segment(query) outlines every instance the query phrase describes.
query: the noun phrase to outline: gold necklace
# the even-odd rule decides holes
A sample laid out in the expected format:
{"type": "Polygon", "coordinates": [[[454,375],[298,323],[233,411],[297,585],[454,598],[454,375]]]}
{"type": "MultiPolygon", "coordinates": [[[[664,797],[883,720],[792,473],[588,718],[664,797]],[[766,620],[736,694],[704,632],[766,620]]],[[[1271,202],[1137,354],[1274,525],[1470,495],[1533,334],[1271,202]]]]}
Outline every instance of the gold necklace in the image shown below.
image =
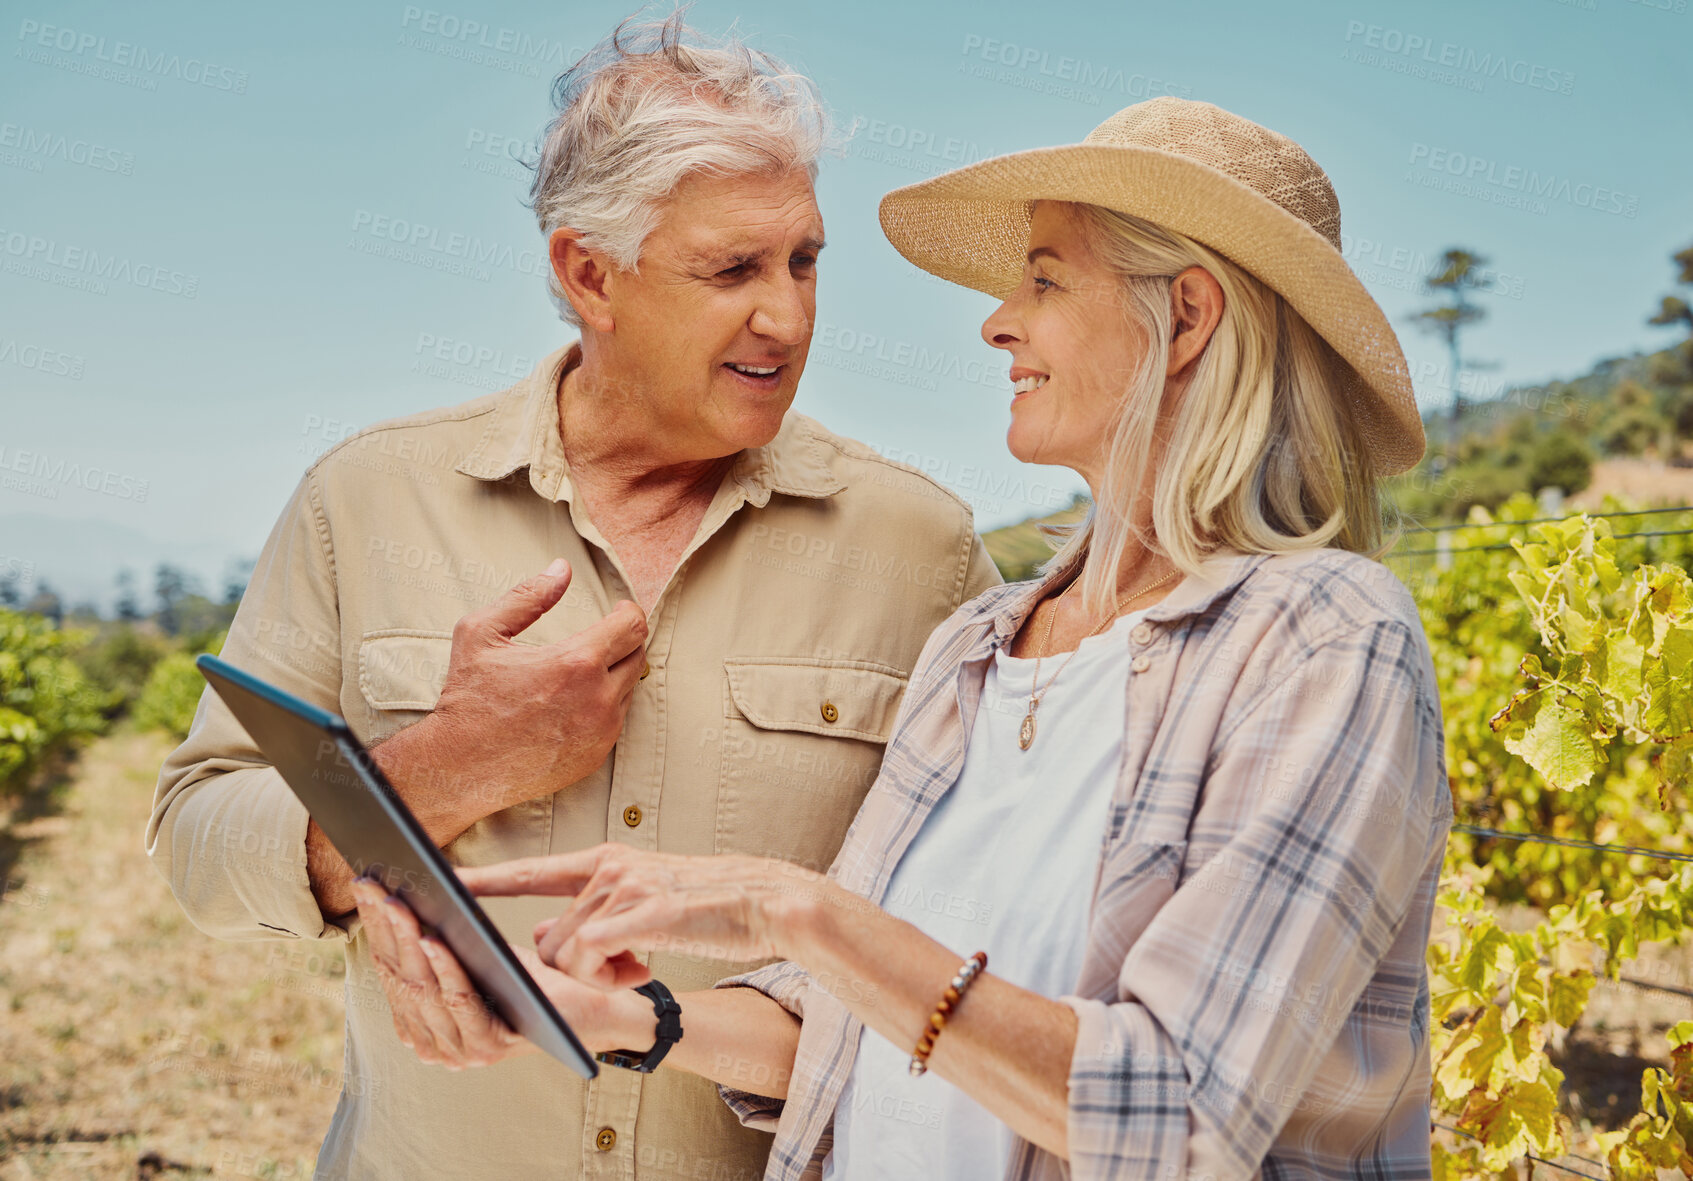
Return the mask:
{"type": "MultiPolygon", "coordinates": [[[[1020,750],[1029,750],[1036,735],[1035,713],[1040,700],[1074,657],[1080,646],[1079,642],[1045,686],[1038,688],[1038,681],[1040,662],[1048,644],[1058,610],[1057,600],[1050,614],[1041,646],[1036,657],[1027,712],[1019,731],[1020,750]]],[[[1124,606],[1174,580],[1180,574],[1179,570],[1118,601],[1114,613],[1084,638],[1091,638],[1100,634],[1121,615],[1124,606]]],[[[1068,593],[1068,587],[1059,598],[1068,593]]]]}

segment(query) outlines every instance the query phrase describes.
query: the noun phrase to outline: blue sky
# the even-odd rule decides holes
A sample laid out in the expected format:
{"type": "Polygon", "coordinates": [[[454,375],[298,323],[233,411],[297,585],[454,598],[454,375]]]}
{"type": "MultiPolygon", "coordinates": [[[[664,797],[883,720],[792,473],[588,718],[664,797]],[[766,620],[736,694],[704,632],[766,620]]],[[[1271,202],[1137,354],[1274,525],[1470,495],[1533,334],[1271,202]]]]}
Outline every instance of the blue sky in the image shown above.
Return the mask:
{"type": "MultiPolygon", "coordinates": [[[[381,418],[465,400],[507,383],[568,338],[535,271],[541,238],[524,203],[528,177],[504,153],[536,137],[548,116],[551,78],[631,10],[626,3],[123,4],[4,0],[0,27],[0,565],[89,596],[120,566],[173,558],[212,578],[230,556],[255,553],[303,467],[335,438],[381,418]],[[479,241],[495,261],[452,274],[454,234],[479,241]],[[418,241],[407,259],[368,253],[394,234],[418,241]]],[[[1686,101],[1693,19],[1686,0],[1150,4],[790,3],[699,0],[690,21],[708,32],[737,31],[815,78],[842,128],[857,128],[842,157],[825,160],[818,190],[831,244],[822,261],[817,334],[795,408],[954,484],[989,528],[1062,503],[1081,484],[1065,470],[1021,467],[1004,450],[1008,399],[1000,356],[977,336],[991,301],[918,274],[880,236],[875,203],[890,188],[1002,151],[1076,141],[1115,109],[1162,92],[1211,101],[1296,138],[1326,170],[1340,193],[1347,256],[1399,330],[1426,406],[1451,397],[1443,350],[1406,318],[1422,305],[1419,268],[1453,244],[1488,254],[1496,274],[1469,349],[1492,366],[1459,379],[1476,392],[1582,373],[1596,360],[1669,343],[1644,321],[1673,278],[1667,255],[1693,242],[1693,110],[1686,101]],[[901,363],[918,348],[946,358],[936,372],[901,363]]]]}

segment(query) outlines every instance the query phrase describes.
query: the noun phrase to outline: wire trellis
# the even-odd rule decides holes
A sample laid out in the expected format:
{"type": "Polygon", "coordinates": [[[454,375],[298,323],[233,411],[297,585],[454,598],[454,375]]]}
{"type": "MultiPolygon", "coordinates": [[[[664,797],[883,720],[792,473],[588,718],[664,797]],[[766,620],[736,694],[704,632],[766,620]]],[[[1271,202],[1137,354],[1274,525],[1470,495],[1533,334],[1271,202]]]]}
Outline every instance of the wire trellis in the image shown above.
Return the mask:
{"type": "MultiPolygon", "coordinates": [[[[1387,559],[1425,555],[1449,555],[1467,552],[1500,551],[1509,550],[1513,547],[1509,542],[1479,546],[1447,547],[1436,547],[1392,552],[1387,555],[1387,559]]],[[[1693,529],[1682,530],[1640,531],[1611,535],[1616,540],[1631,538],[1680,536],[1693,534],[1693,529]]]]}
{"type": "Polygon", "coordinates": [[[1572,838],[1565,838],[1530,832],[1513,832],[1460,823],[1452,825],[1452,831],[1483,837],[1553,845],[1626,855],[1636,855],[1683,862],[1693,862],[1693,854],[1653,849],[1639,846],[1604,844],[1572,838]]]}
{"type": "MultiPolygon", "coordinates": [[[[1420,531],[1434,533],[1476,528],[1511,528],[1543,523],[1556,523],[1567,519],[1572,513],[1564,516],[1539,518],[1520,521],[1499,521],[1480,524],[1460,523],[1432,526],[1420,531]]],[[[1584,513],[1591,518],[1629,517],[1693,511],[1693,506],[1672,506],[1647,509],[1584,513]]]]}

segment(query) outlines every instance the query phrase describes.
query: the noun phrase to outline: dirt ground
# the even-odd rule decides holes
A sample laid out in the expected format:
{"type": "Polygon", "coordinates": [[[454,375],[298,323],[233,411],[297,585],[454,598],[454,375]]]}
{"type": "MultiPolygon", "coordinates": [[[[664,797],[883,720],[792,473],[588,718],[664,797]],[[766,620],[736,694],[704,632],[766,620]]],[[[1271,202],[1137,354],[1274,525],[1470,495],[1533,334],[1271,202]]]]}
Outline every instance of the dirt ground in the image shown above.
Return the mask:
{"type": "Polygon", "coordinates": [[[188,922],[142,851],[142,834],[157,770],[172,744],[160,734],[119,732],[88,747],[66,775],[50,778],[19,799],[0,801],[0,879],[5,883],[0,928],[0,1179],[51,1178],[308,1177],[339,1092],[343,1038],[339,951],[317,982],[274,969],[278,943],[231,944],[205,937],[188,922]]]}
{"type": "Polygon", "coordinates": [[[1615,495],[1632,504],[1693,505],[1693,468],[1673,468],[1660,461],[1641,458],[1614,458],[1595,462],[1590,486],[1569,500],[1570,508],[1596,510],[1606,493],[1615,495]]]}

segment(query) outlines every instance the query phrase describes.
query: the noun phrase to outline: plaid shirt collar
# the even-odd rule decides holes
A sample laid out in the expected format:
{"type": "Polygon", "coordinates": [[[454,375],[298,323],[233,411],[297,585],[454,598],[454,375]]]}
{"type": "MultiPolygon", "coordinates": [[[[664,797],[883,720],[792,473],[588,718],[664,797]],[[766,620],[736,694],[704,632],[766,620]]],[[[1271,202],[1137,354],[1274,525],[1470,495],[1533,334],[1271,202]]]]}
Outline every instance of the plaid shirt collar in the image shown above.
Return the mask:
{"type": "MultiPolygon", "coordinates": [[[[1199,572],[1184,576],[1167,596],[1149,608],[1143,618],[1150,623],[1165,623],[1202,613],[1245,581],[1270,555],[1224,549],[1216,552],[1203,561],[1199,572]]],[[[980,626],[989,652],[1009,643],[1039,603],[1057,586],[1079,570],[1083,558],[1079,554],[1041,578],[1006,584],[982,595],[973,603],[974,617],[968,626],[980,626]]]]}

